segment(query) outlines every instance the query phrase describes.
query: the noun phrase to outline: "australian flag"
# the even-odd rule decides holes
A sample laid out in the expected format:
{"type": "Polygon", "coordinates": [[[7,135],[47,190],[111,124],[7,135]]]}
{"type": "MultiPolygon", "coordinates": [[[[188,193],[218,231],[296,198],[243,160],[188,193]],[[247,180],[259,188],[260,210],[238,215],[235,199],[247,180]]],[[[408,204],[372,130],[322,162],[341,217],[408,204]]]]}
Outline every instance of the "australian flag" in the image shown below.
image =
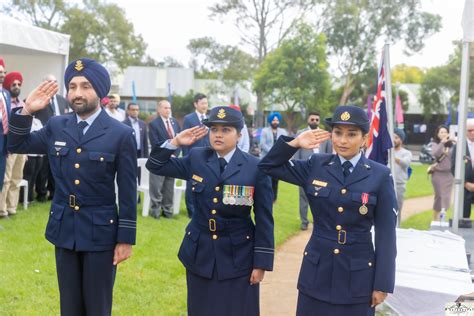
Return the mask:
{"type": "Polygon", "coordinates": [[[393,147],[392,141],[388,127],[387,110],[386,105],[385,70],[384,59],[382,58],[381,66],[379,71],[377,89],[371,108],[372,115],[370,121],[370,127],[365,155],[367,158],[385,165],[388,165],[388,150],[393,147]]]}

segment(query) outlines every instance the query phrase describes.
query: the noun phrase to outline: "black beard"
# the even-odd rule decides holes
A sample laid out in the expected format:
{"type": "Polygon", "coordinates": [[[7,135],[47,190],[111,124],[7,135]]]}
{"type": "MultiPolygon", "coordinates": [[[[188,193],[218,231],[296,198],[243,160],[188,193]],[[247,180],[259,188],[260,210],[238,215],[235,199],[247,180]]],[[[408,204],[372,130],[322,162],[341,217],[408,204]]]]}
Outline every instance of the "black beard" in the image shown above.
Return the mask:
{"type": "Polygon", "coordinates": [[[273,129],[277,129],[279,126],[279,124],[277,123],[272,123],[271,125],[273,129]]]}
{"type": "Polygon", "coordinates": [[[17,89],[10,91],[10,94],[12,98],[15,98],[19,96],[21,92],[21,90],[17,89]]]}
{"type": "Polygon", "coordinates": [[[319,126],[319,124],[315,123],[312,123],[308,124],[311,129],[314,130],[318,128],[319,126]]]}
{"type": "Polygon", "coordinates": [[[76,98],[69,103],[71,103],[71,107],[76,114],[80,115],[84,115],[92,113],[96,110],[99,100],[97,99],[92,100],[94,101],[89,102],[85,99],[80,98],[76,98]],[[74,102],[79,100],[84,101],[85,105],[79,107],[74,104],[74,102]]]}

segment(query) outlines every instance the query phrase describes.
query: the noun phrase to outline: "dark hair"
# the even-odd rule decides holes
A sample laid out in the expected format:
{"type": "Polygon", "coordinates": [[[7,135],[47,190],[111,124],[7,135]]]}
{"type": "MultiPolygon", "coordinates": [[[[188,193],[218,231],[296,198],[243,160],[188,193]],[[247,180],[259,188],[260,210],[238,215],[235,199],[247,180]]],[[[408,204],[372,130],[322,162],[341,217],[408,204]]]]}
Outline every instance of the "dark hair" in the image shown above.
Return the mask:
{"type": "Polygon", "coordinates": [[[313,111],[308,113],[308,117],[313,115],[321,117],[319,116],[321,115],[317,112],[313,111]]]}
{"type": "Polygon", "coordinates": [[[196,103],[200,101],[202,99],[207,98],[207,96],[201,93],[197,93],[194,97],[193,102],[196,103]]]}
{"type": "Polygon", "coordinates": [[[439,139],[438,134],[440,130],[444,128],[445,129],[446,129],[449,134],[449,128],[445,125],[440,125],[436,128],[434,136],[434,140],[436,143],[440,143],[441,139],[439,139]]]}
{"type": "Polygon", "coordinates": [[[138,104],[136,103],[130,102],[132,103],[128,103],[127,108],[127,110],[130,110],[130,107],[134,105],[138,106],[138,104]]]}

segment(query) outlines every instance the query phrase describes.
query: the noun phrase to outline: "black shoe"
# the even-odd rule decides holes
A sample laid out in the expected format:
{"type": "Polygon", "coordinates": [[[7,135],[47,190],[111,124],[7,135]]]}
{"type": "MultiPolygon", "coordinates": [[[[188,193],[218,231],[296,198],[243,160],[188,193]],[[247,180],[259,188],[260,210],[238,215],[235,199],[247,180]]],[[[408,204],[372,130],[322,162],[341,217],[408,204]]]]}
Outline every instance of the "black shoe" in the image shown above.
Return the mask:
{"type": "Polygon", "coordinates": [[[160,220],[160,215],[159,217],[158,213],[152,212],[151,211],[149,215],[154,218],[158,220],[159,218],[160,220]]]}
{"type": "Polygon", "coordinates": [[[47,198],[46,200],[46,196],[40,195],[42,196],[37,196],[36,200],[39,202],[46,202],[47,198]]]}
{"type": "Polygon", "coordinates": [[[53,200],[54,196],[55,195],[49,195],[48,197],[48,201],[49,201],[53,200]]]}
{"type": "Polygon", "coordinates": [[[173,214],[171,213],[163,212],[163,215],[164,217],[169,219],[173,217],[173,214]]]}
{"type": "Polygon", "coordinates": [[[308,228],[308,224],[301,224],[301,227],[300,227],[302,231],[306,231],[308,228]]]}

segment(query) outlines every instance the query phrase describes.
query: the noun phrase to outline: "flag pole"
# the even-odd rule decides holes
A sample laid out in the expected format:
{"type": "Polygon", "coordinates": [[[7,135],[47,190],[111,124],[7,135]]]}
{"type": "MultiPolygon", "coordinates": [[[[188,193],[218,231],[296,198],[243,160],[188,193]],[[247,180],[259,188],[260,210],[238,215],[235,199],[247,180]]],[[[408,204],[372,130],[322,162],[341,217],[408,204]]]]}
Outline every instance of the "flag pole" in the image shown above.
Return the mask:
{"type": "MultiPolygon", "coordinates": [[[[390,55],[390,46],[387,42],[384,46],[385,80],[385,92],[386,108],[389,132],[390,137],[393,145],[394,118],[393,111],[392,93],[391,80],[390,55]]],[[[393,148],[389,150],[389,167],[392,172],[392,177],[395,194],[396,192],[395,178],[393,175],[395,163],[394,154],[393,148]]],[[[397,218],[397,226],[400,227],[401,217],[401,211],[400,209],[397,218]]]]}

